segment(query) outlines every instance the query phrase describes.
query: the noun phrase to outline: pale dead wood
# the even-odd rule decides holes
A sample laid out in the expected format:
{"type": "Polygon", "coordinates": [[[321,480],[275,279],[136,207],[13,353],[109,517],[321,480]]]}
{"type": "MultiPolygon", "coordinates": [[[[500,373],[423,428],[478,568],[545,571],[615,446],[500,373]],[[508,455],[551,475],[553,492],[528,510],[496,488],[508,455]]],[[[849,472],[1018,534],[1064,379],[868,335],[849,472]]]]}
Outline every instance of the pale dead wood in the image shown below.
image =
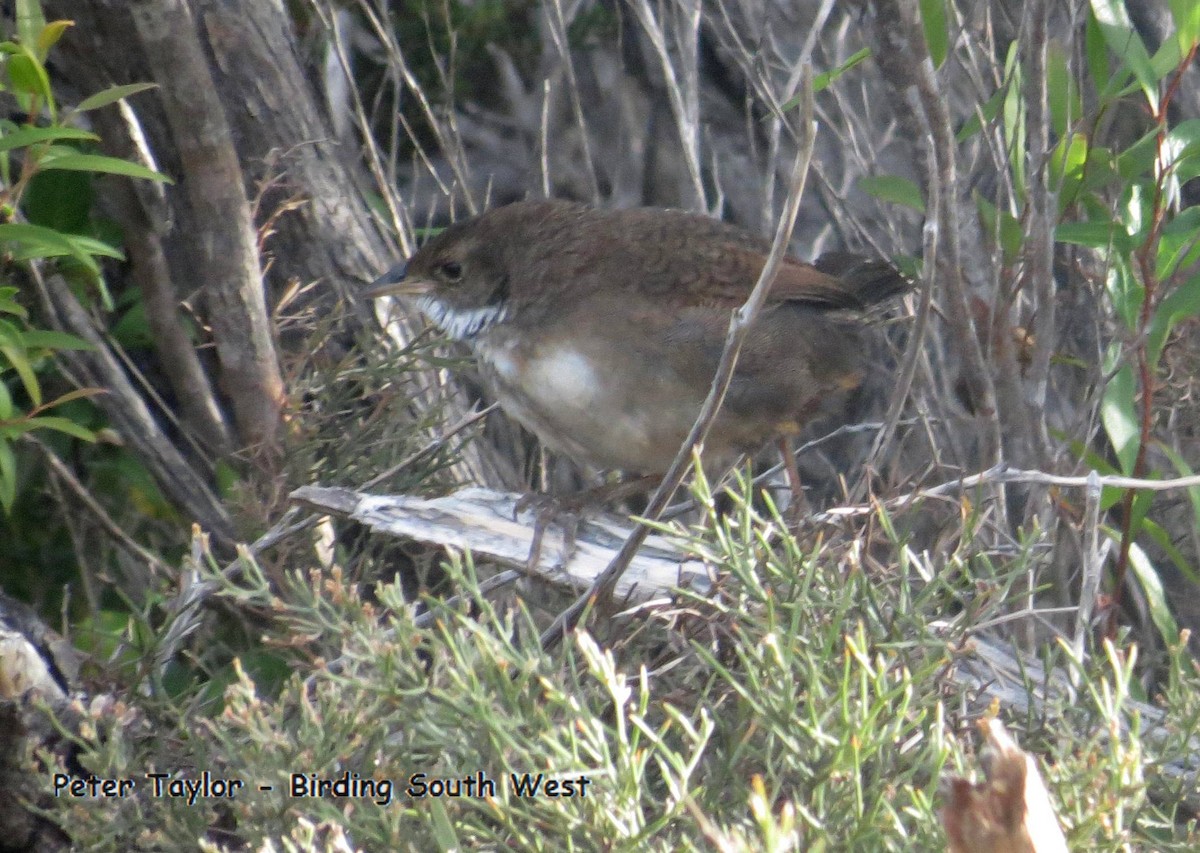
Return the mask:
{"type": "MultiPolygon", "coordinates": [[[[382,533],[473,553],[514,569],[526,569],[533,542],[535,508],[514,514],[519,496],[472,486],[439,499],[364,494],[348,489],[305,486],[292,493],[291,498],[319,511],[348,517],[382,533]]],[[[553,521],[545,525],[539,559],[531,570],[545,581],[576,591],[588,590],[604,570],[633,528],[629,521],[613,514],[586,514],[579,522],[573,549],[563,524],[553,521]]],[[[621,600],[646,601],[681,586],[703,592],[711,586],[705,563],[683,551],[678,543],[653,533],[616,583],[614,595],[621,600]]]]}

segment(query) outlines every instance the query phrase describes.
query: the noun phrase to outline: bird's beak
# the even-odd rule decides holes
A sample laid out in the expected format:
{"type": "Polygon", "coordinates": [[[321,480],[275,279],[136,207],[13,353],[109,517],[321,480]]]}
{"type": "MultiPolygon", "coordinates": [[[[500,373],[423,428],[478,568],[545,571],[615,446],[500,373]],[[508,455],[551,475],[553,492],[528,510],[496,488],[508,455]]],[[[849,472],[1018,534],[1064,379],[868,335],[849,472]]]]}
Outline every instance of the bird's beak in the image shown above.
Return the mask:
{"type": "Polygon", "coordinates": [[[398,264],[390,269],[370,284],[362,294],[365,298],[372,299],[384,296],[402,295],[413,296],[426,294],[433,288],[433,282],[425,279],[407,277],[407,261],[398,264]]]}

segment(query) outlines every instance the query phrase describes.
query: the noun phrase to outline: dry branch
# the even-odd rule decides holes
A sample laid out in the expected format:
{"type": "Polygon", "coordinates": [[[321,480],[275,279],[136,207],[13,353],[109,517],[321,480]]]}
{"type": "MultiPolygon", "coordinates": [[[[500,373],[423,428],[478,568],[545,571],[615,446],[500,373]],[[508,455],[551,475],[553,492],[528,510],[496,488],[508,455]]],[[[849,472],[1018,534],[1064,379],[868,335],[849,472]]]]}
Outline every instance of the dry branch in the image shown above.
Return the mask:
{"type": "MultiPolygon", "coordinates": [[[[318,511],[339,514],[391,535],[470,552],[513,568],[526,569],[533,544],[534,509],[515,513],[518,496],[481,488],[466,488],[446,497],[430,499],[405,496],[375,496],[347,489],[306,486],[294,491],[291,497],[318,511]]],[[[589,514],[581,518],[572,549],[569,535],[562,525],[553,521],[545,526],[539,558],[532,571],[546,581],[579,591],[589,589],[615,555],[615,547],[632,533],[628,521],[612,514],[589,514]]],[[[616,582],[615,594],[618,598],[642,601],[667,594],[674,587],[683,586],[704,592],[709,586],[709,576],[703,562],[684,553],[677,544],[660,535],[650,535],[628,569],[616,582]]]]}

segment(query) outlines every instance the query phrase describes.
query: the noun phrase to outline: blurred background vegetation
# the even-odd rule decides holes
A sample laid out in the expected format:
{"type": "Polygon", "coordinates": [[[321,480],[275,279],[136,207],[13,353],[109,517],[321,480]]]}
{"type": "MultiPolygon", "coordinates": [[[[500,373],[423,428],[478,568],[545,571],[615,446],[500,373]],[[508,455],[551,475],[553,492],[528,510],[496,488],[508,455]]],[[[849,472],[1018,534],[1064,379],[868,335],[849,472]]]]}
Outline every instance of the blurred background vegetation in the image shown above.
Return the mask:
{"type": "Polygon", "coordinates": [[[1195,849],[1198,594],[1200,483],[1188,479],[1200,463],[1200,8],[1191,0],[993,0],[464,2],[19,0],[5,5],[0,176],[0,589],[66,637],[85,663],[67,687],[93,699],[54,751],[24,740],[16,766],[118,775],[208,770],[280,784],[289,771],[397,776],[519,769],[595,773],[594,800],[358,804],[261,798],[195,807],[138,798],[100,803],[47,801],[46,786],[4,783],[47,811],[25,813],[16,849],[34,849],[56,831],[95,850],[293,842],[304,848],[563,847],[924,849],[940,845],[938,778],[971,763],[980,696],[951,674],[975,637],[1004,641],[1068,686],[998,711],[1042,757],[1072,849],[1195,849]],[[827,509],[924,492],[923,497],[832,525],[814,518],[790,533],[737,483],[728,513],[703,512],[683,529],[724,582],[710,599],[685,598],[544,653],[537,645],[539,591],[488,600],[472,562],[409,543],[379,543],[351,525],[305,524],[286,496],[306,482],[435,495],[469,482],[517,492],[590,475],[548,455],[497,411],[457,432],[481,396],[465,360],[410,317],[386,324],[355,293],[434,228],[493,205],[542,194],[610,206],[685,206],[770,234],[798,143],[792,113],[804,62],[817,72],[817,150],[793,246],[802,258],[839,248],[890,258],[922,283],[878,347],[879,368],[838,421],[814,426],[813,439],[844,423],[876,424],[815,445],[799,458],[814,505],[827,509]],[[1142,488],[1051,483],[1010,470],[1146,480],[1142,488]],[[981,471],[990,473],[969,490],[932,488],[981,471]],[[1161,711],[1150,739],[1139,700],[1161,711]]]}

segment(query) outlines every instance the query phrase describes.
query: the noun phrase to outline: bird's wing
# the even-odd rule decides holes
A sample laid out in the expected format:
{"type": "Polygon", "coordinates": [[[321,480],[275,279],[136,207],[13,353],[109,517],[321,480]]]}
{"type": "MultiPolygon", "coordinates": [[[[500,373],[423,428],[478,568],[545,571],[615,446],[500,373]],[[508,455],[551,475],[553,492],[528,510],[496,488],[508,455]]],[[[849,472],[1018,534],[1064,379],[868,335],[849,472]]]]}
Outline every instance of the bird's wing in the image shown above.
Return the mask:
{"type": "MultiPolygon", "coordinates": [[[[768,298],[770,303],[795,303],[833,310],[863,311],[872,305],[904,292],[911,286],[911,282],[885,261],[873,260],[849,253],[837,252],[821,256],[814,265],[786,256],[781,263],[768,298]]],[[[739,266],[760,271],[765,264],[766,256],[751,250],[732,248],[728,251],[743,253],[743,258],[739,266]]],[[[747,284],[729,280],[729,297],[734,301],[743,302],[758,277],[756,272],[747,284]]]]}

